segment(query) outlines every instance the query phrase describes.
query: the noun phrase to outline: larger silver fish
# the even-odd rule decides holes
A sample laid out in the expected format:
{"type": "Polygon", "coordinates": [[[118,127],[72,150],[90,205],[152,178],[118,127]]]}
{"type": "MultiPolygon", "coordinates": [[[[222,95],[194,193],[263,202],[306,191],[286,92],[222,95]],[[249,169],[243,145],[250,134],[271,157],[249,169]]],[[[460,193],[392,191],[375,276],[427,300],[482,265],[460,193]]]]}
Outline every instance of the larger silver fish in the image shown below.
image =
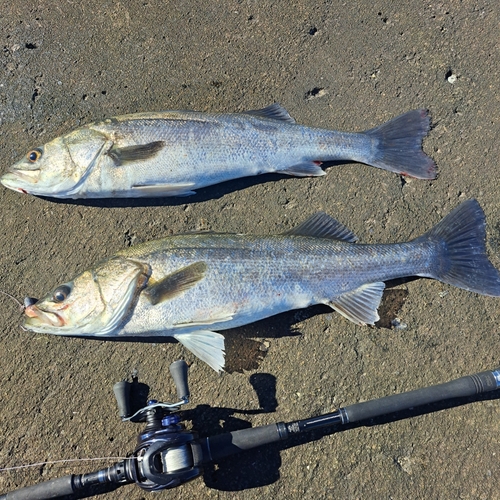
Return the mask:
{"type": "Polygon", "coordinates": [[[428,277],[485,295],[500,296],[500,275],[487,258],[485,247],[485,223],[483,211],[476,200],[463,202],[426,234],[407,243],[368,245],[354,245],[355,236],[337,221],[321,212],[294,229],[282,235],[265,237],[204,233],[173,236],[128,248],[56,288],[41,300],[25,308],[25,328],[35,332],[100,338],[172,336],[216,370],[224,368],[224,337],[215,331],[241,326],[286,311],[320,303],[328,305],[350,320],[361,325],[375,323],[379,318],[377,312],[386,280],[413,275],[428,277]]]}
{"type": "Polygon", "coordinates": [[[432,179],[436,174],[435,164],[421,149],[422,140],[429,130],[429,118],[426,110],[411,111],[375,128],[362,133],[345,133],[297,125],[284,108],[275,104],[264,109],[234,114],[210,114],[186,111],[172,111],[126,115],[87,125],[28,152],[25,158],[14,165],[0,180],[4,186],[20,192],[36,195],[63,198],[143,197],[192,195],[195,189],[237,178],[275,172],[297,176],[319,176],[325,174],[320,165],[325,161],[352,160],[417,178],[432,179]]]}

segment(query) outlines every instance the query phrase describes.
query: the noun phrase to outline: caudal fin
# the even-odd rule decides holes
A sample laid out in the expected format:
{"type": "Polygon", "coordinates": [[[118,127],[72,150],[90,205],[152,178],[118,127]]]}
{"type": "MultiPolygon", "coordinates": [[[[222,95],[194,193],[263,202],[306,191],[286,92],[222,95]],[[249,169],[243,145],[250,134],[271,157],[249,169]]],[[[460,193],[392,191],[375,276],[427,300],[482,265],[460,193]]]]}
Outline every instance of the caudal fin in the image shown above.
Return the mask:
{"type": "Polygon", "coordinates": [[[500,273],[488,259],[485,244],[486,235],[485,228],[485,215],[479,204],[474,198],[463,203],[457,207],[432,229],[416,240],[419,241],[432,241],[439,244],[442,252],[437,261],[431,277],[466,290],[489,296],[500,296],[500,273]]]}
{"type": "Polygon", "coordinates": [[[427,110],[420,109],[408,112],[393,119],[373,129],[368,130],[364,133],[376,141],[376,150],[373,157],[368,163],[373,166],[405,175],[422,179],[434,179],[436,175],[436,166],[433,160],[422,151],[422,141],[430,129],[430,118],[427,110]]]}

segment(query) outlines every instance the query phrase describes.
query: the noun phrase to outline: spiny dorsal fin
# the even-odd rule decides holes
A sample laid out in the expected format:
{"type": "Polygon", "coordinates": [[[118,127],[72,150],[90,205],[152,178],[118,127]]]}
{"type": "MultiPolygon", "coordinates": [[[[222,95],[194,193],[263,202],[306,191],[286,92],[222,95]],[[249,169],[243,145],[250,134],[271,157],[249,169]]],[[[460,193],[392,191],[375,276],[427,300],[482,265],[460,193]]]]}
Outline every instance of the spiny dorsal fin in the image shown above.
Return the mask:
{"type": "Polygon", "coordinates": [[[148,298],[152,305],[156,305],[166,300],[168,300],[184,292],[193,286],[204,277],[207,267],[206,262],[200,261],[180,269],[149,286],[143,292],[148,298]]]}
{"type": "Polygon", "coordinates": [[[353,243],[357,241],[357,237],[346,227],[335,219],[323,212],[318,212],[307,219],[302,223],[296,227],[282,233],[286,235],[307,236],[321,238],[328,238],[353,243]]]}
{"type": "Polygon", "coordinates": [[[155,156],[165,145],[165,141],[156,141],[147,144],[128,146],[120,148],[114,147],[107,153],[113,160],[116,166],[120,166],[127,163],[149,159],[155,156]]]}
{"type": "Polygon", "coordinates": [[[380,319],[377,310],[379,306],[385,286],[384,282],[377,282],[363,285],[357,289],[342,295],[329,303],[329,305],[343,316],[356,324],[360,325],[373,324],[380,319]]]}
{"type": "Polygon", "coordinates": [[[295,123],[295,121],[289,114],[287,110],[278,103],[275,103],[262,109],[253,110],[245,111],[244,114],[248,114],[256,116],[263,118],[272,119],[280,121],[284,121],[290,123],[295,123]]]}

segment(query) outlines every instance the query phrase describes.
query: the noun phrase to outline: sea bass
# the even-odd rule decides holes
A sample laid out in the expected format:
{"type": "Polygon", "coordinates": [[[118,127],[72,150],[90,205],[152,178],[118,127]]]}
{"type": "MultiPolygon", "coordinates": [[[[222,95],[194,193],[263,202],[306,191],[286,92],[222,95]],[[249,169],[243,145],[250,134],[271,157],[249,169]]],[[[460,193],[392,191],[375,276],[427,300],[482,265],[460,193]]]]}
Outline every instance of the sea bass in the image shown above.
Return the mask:
{"type": "Polygon", "coordinates": [[[297,227],[281,235],[267,237],[208,233],[195,233],[174,236],[133,246],[120,252],[56,288],[38,302],[28,301],[25,310],[24,328],[34,332],[117,340],[132,337],[172,336],[217,371],[224,368],[224,337],[216,331],[237,327],[286,311],[325,303],[356,324],[374,324],[379,318],[377,311],[384,289],[384,281],[407,276],[429,277],[468,290],[489,296],[500,296],[500,274],[488,259],[485,247],[485,217],[477,201],[469,200],[456,208],[431,230],[410,242],[393,244],[355,244],[356,236],[342,224],[323,213],[316,214],[297,227]]]}
{"type": "Polygon", "coordinates": [[[193,195],[195,189],[242,177],[271,173],[280,173],[295,176],[320,176],[326,174],[320,165],[325,162],[351,160],[417,178],[432,179],[436,176],[435,163],[421,149],[422,140],[429,130],[430,120],[425,109],[410,111],[376,128],[360,133],[345,133],[297,125],[285,109],[277,103],[264,109],[232,114],[211,114],[188,111],[171,111],[125,115],[86,125],[31,151],[0,178],[4,186],[20,192],[41,196],[64,198],[148,197],[193,195]]]}

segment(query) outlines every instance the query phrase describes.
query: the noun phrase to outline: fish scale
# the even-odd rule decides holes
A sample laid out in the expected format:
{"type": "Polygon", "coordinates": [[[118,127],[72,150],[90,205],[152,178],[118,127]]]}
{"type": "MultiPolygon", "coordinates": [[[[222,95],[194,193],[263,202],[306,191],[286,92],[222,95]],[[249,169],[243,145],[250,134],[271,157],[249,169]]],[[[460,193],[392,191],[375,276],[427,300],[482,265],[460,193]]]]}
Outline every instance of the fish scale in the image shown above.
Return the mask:
{"type": "Polygon", "coordinates": [[[262,238],[240,236],[236,245],[228,244],[226,236],[206,235],[217,248],[208,249],[202,244],[200,249],[188,250],[177,247],[175,236],[166,240],[165,248],[157,250],[157,255],[141,255],[140,248],[133,254],[134,258],[151,266],[153,277],[167,275],[184,266],[201,261],[210,263],[206,275],[196,288],[190,289],[161,309],[151,305],[146,298],[139,298],[134,316],[120,334],[126,335],[151,330],[151,324],[173,325],[176,320],[185,321],[193,310],[219,308],[226,304],[231,304],[235,318],[217,324],[217,330],[237,327],[255,320],[252,316],[255,312],[244,307],[248,300],[260,300],[259,315],[266,317],[292,309],[302,308],[317,303],[329,303],[344,293],[357,288],[363,284],[388,280],[405,275],[430,274],[429,265],[437,251],[428,243],[410,244],[378,245],[356,245],[328,240],[318,241],[313,238],[297,236],[262,238]]]}

